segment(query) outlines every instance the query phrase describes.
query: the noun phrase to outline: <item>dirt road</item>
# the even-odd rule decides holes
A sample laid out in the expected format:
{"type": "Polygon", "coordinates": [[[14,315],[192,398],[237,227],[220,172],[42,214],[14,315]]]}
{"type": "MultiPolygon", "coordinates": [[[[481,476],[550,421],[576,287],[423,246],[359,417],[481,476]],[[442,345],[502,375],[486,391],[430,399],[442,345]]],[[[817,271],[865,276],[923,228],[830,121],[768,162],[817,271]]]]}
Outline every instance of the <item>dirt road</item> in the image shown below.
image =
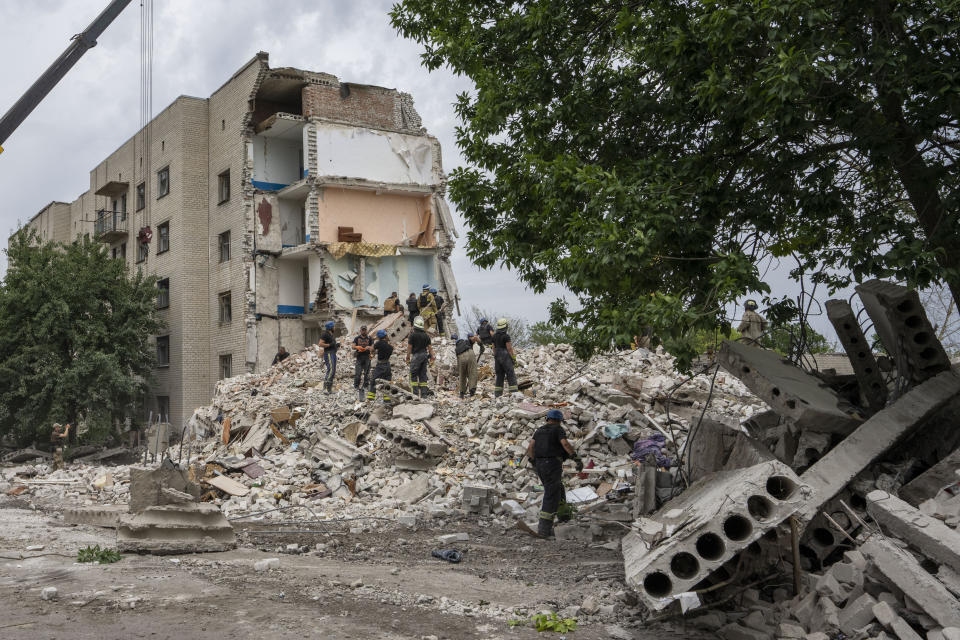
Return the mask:
{"type": "MultiPolygon", "coordinates": [[[[628,591],[624,592],[620,552],[575,542],[545,542],[474,519],[429,521],[413,530],[399,525],[358,521],[326,524],[320,533],[265,533],[278,528],[238,524],[241,548],[227,553],[172,556],[127,555],[114,565],[76,564],[76,550],[91,544],[114,547],[114,530],[61,524],[52,510],[33,510],[25,501],[1,498],[0,513],[0,638],[154,638],[303,638],[470,639],[560,637],[557,633],[538,634],[528,623],[512,627],[509,620],[525,620],[540,611],[580,606],[588,595],[596,596],[608,609],[595,615],[577,614],[580,626],[566,637],[587,640],[618,637],[639,639],[704,638],[692,630],[636,628],[628,591]],[[467,532],[471,540],[455,545],[464,555],[461,564],[450,564],[429,556],[439,534],[467,532]],[[258,573],[253,563],[271,557],[280,559],[280,568],[258,573]],[[48,586],[58,589],[55,600],[42,600],[41,591],[48,586]],[[33,544],[44,544],[43,551],[24,551],[33,544]],[[298,552],[288,551],[287,545],[299,545],[298,552]]],[[[315,524],[299,526],[298,531],[321,531],[315,524]]]]}

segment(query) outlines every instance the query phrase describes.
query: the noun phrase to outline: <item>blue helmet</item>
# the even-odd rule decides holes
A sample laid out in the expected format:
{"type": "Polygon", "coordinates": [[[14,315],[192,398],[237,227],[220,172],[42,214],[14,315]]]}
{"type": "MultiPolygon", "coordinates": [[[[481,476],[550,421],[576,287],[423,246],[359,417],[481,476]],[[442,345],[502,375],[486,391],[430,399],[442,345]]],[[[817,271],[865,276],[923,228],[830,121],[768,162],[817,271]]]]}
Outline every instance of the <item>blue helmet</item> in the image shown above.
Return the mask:
{"type": "Polygon", "coordinates": [[[475,336],[476,335],[472,332],[468,332],[467,334],[467,338],[471,338],[475,336]]]}
{"type": "Polygon", "coordinates": [[[333,321],[329,321],[325,323],[325,328],[329,330],[329,329],[333,329],[335,326],[335,322],[333,321]]]}
{"type": "Polygon", "coordinates": [[[486,318],[481,318],[479,322],[481,323],[479,324],[484,324],[488,322],[488,319],[486,318]]]}
{"type": "Polygon", "coordinates": [[[552,420],[563,421],[563,412],[557,409],[552,409],[547,412],[546,417],[547,420],[552,420]]]}
{"type": "Polygon", "coordinates": [[[430,287],[429,284],[425,283],[424,285],[423,283],[422,289],[427,290],[429,290],[430,287]]]}
{"type": "Polygon", "coordinates": [[[459,335],[455,333],[451,335],[451,339],[455,341],[459,340],[459,335]]]}
{"type": "Polygon", "coordinates": [[[382,338],[386,337],[387,333],[385,330],[382,329],[377,331],[376,335],[378,338],[382,338]]]}
{"type": "Polygon", "coordinates": [[[435,288],[431,288],[430,291],[430,293],[435,294],[439,291],[435,288]]]}

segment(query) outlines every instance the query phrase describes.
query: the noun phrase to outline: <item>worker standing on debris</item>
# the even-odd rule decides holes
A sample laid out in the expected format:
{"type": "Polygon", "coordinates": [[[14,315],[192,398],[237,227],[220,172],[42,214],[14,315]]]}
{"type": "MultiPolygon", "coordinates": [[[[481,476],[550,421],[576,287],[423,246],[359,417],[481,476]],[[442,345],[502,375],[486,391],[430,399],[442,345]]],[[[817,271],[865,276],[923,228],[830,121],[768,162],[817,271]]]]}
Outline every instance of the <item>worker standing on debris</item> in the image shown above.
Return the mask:
{"type": "Polygon", "coordinates": [[[335,325],[335,321],[328,321],[324,326],[325,331],[320,336],[318,343],[323,349],[323,359],[325,367],[324,387],[327,394],[332,393],[333,383],[336,372],[337,354],[338,345],[333,335],[332,331],[335,325]]]}
{"type": "Polygon", "coordinates": [[[51,435],[51,446],[53,454],[54,469],[63,469],[64,465],[63,450],[63,444],[69,434],[70,427],[69,423],[65,429],[58,423],[54,423],[51,435]]]}
{"type": "Polygon", "coordinates": [[[413,394],[419,397],[425,397],[429,395],[428,378],[428,363],[435,359],[430,337],[425,331],[423,318],[418,316],[414,321],[414,328],[409,337],[406,361],[409,365],[411,387],[413,394]]]}
{"type": "Polygon", "coordinates": [[[503,395],[505,378],[507,383],[507,392],[512,393],[518,391],[518,386],[515,371],[516,356],[510,336],[507,332],[508,322],[506,318],[500,318],[497,322],[497,329],[493,336],[495,371],[495,381],[494,394],[496,398],[503,395]]]}
{"type": "Polygon", "coordinates": [[[368,329],[366,325],[362,325],[360,329],[360,335],[355,337],[353,343],[356,357],[354,377],[354,387],[358,395],[359,400],[363,402],[364,396],[364,389],[369,386],[369,382],[371,359],[371,355],[373,351],[373,340],[368,334],[368,329]]]}
{"type": "Polygon", "coordinates": [[[399,303],[398,294],[395,290],[384,302],[384,316],[398,312],[403,313],[403,306],[399,303]]]}
{"type": "Polygon", "coordinates": [[[440,295],[435,287],[430,289],[431,293],[434,297],[436,309],[436,318],[437,328],[440,335],[443,335],[444,331],[443,313],[444,309],[443,309],[445,301],[440,295]]]}
{"type": "Polygon", "coordinates": [[[275,365],[279,363],[284,361],[290,354],[286,351],[285,347],[281,345],[279,349],[272,362],[272,365],[275,365]]]}
{"type": "Polygon", "coordinates": [[[478,374],[477,367],[477,361],[474,355],[473,345],[479,342],[477,336],[469,331],[466,338],[460,340],[456,333],[451,337],[455,344],[455,353],[457,357],[458,369],[458,384],[459,396],[462,400],[469,389],[470,396],[474,396],[476,391],[478,374]]]}
{"type": "MultiPolygon", "coordinates": [[[[376,396],[376,380],[381,379],[392,381],[392,374],[390,362],[390,358],[394,350],[387,337],[386,331],[382,329],[377,331],[376,335],[377,339],[373,346],[373,350],[377,355],[377,363],[374,369],[367,395],[367,401],[373,401],[376,396]]],[[[383,402],[390,402],[391,399],[389,387],[384,387],[383,402]]]]}
{"type": "Polygon", "coordinates": [[[479,340],[480,352],[477,358],[478,364],[486,348],[492,348],[493,344],[494,329],[489,323],[487,318],[481,318],[480,323],[477,329],[477,336],[479,340]]]}
{"type": "Polygon", "coordinates": [[[418,302],[420,317],[423,319],[425,331],[436,326],[436,313],[437,311],[436,302],[428,284],[424,284],[418,302]]]}
{"type": "Polygon", "coordinates": [[[554,520],[560,507],[565,501],[565,494],[562,482],[562,464],[567,458],[575,461],[577,471],[582,471],[583,463],[567,439],[566,434],[562,426],[563,414],[559,409],[552,409],[547,412],[546,423],[535,431],[527,447],[526,455],[533,465],[544,488],[544,492],[538,524],[538,532],[541,537],[548,538],[553,536],[554,520]]]}
{"type": "Polygon", "coordinates": [[[417,296],[414,292],[411,292],[407,300],[407,307],[409,318],[410,323],[413,323],[417,315],[419,315],[419,308],[417,296]]]}
{"type": "Polygon", "coordinates": [[[740,325],[736,328],[741,335],[740,341],[749,344],[754,344],[759,345],[760,338],[765,334],[767,326],[767,321],[755,311],[758,307],[756,300],[751,299],[746,301],[745,308],[740,325]]]}

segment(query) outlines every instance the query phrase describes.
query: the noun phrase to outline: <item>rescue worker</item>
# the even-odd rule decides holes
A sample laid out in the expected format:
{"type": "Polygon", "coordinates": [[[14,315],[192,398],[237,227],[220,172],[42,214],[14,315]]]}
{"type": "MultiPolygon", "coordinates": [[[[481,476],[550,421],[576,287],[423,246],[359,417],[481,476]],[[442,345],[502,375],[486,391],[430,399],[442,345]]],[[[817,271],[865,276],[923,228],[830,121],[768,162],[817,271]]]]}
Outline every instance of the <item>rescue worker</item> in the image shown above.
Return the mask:
{"type": "Polygon", "coordinates": [[[437,288],[431,288],[430,292],[434,297],[435,305],[437,310],[436,313],[436,320],[438,332],[442,335],[444,332],[443,314],[444,300],[439,294],[437,288]]]}
{"type": "Polygon", "coordinates": [[[414,321],[414,328],[408,339],[406,361],[409,365],[411,387],[413,394],[421,398],[429,395],[428,378],[428,363],[435,359],[430,337],[425,331],[423,318],[418,316],[414,321]]]}
{"type": "Polygon", "coordinates": [[[65,429],[58,423],[54,423],[51,435],[51,446],[53,454],[54,469],[63,469],[64,465],[63,450],[63,444],[69,434],[70,426],[68,423],[65,429]]]}
{"type": "Polygon", "coordinates": [[[492,348],[494,331],[492,326],[488,322],[487,318],[481,318],[480,323],[477,329],[477,336],[479,340],[480,352],[477,357],[478,365],[486,348],[492,348]]]}
{"type": "MultiPolygon", "coordinates": [[[[392,381],[392,374],[390,362],[390,358],[394,350],[387,337],[387,332],[382,329],[377,331],[376,335],[377,339],[373,345],[373,349],[377,356],[377,362],[371,377],[369,389],[367,393],[367,401],[373,401],[376,396],[376,381],[380,379],[392,381]]],[[[383,400],[386,403],[391,401],[391,399],[389,387],[384,387],[383,400]]]]}
{"type": "Polygon", "coordinates": [[[500,318],[497,322],[497,329],[493,337],[495,372],[495,381],[494,394],[496,398],[504,394],[504,381],[506,378],[508,394],[518,391],[517,379],[515,372],[516,355],[512,343],[511,336],[507,333],[508,323],[507,318],[500,318]]]}
{"type": "Polygon", "coordinates": [[[428,284],[424,284],[418,302],[420,313],[420,317],[423,319],[425,331],[436,326],[436,311],[437,311],[435,299],[428,284]]]}
{"type": "Polygon", "coordinates": [[[740,341],[745,343],[759,345],[760,338],[765,334],[767,327],[767,321],[755,311],[758,307],[756,300],[750,299],[745,302],[744,311],[741,322],[737,329],[741,336],[740,341]]]}
{"type": "Polygon", "coordinates": [[[554,520],[561,505],[565,503],[565,493],[562,483],[562,464],[567,458],[575,461],[577,471],[582,471],[583,463],[567,439],[566,434],[562,426],[563,414],[559,409],[552,409],[547,412],[546,423],[535,431],[527,447],[526,455],[533,465],[544,488],[544,492],[538,524],[538,532],[541,537],[548,538],[553,536],[554,520]]]}
{"type": "Polygon", "coordinates": [[[455,345],[455,353],[457,357],[459,398],[463,399],[468,389],[470,396],[474,396],[476,391],[478,374],[477,367],[477,361],[474,355],[473,346],[479,342],[477,336],[469,331],[466,338],[459,340],[457,334],[452,335],[455,345]]]}
{"type": "Polygon", "coordinates": [[[412,324],[417,315],[419,315],[419,308],[417,296],[414,292],[411,292],[407,300],[407,308],[409,316],[409,322],[412,324]]]}
{"type": "Polygon", "coordinates": [[[323,349],[323,358],[325,369],[324,387],[327,394],[332,393],[334,379],[336,371],[338,345],[333,335],[332,331],[335,325],[335,321],[327,321],[324,326],[325,331],[320,336],[318,343],[323,349]]]}
{"type": "Polygon", "coordinates": [[[272,362],[272,365],[275,365],[285,360],[290,354],[286,351],[285,347],[281,345],[276,355],[272,362]]]}
{"type": "Polygon", "coordinates": [[[371,355],[373,351],[373,339],[368,334],[368,329],[366,325],[362,325],[360,329],[360,335],[355,337],[353,343],[356,356],[354,378],[354,387],[358,395],[358,400],[363,401],[364,397],[364,389],[369,386],[371,355]]]}
{"type": "Polygon", "coordinates": [[[403,313],[403,305],[399,303],[398,294],[395,290],[384,302],[384,316],[398,312],[403,313]]]}

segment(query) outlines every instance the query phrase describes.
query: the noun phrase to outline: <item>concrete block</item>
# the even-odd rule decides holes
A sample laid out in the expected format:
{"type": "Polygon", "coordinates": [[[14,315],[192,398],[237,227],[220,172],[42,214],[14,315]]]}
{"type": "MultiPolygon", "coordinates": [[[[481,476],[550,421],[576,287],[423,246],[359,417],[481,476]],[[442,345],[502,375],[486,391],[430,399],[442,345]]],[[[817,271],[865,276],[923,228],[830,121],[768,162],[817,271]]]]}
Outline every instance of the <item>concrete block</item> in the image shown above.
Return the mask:
{"type": "Polygon", "coordinates": [[[768,632],[757,630],[742,626],[736,623],[731,623],[718,630],[717,635],[724,640],[772,640],[774,636],[768,632]]]}
{"type": "Polygon", "coordinates": [[[696,481],[707,474],[722,470],[736,441],[739,430],[705,416],[696,429],[694,438],[688,442],[688,453],[690,464],[690,482],[696,481]]]}
{"type": "Polygon", "coordinates": [[[838,562],[831,566],[830,572],[836,580],[840,583],[851,585],[861,585],[863,581],[863,574],[862,570],[852,564],[838,562]]]}
{"type": "Polygon", "coordinates": [[[41,598],[48,601],[57,599],[58,591],[56,587],[44,587],[41,592],[41,598]]]}
{"type": "Polygon", "coordinates": [[[740,470],[720,472],[705,476],[644,521],[640,531],[631,531],[622,541],[626,580],[648,608],[658,610],[668,605],[674,596],[689,590],[748,545],[795,512],[807,498],[807,490],[788,466],[776,461],[771,461],[740,470]]]}
{"type": "Polygon", "coordinates": [[[273,569],[279,569],[280,565],[280,561],[279,558],[268,558],[254,562],[254,568],[256,572],[264,572],[273,569]]]}
{"type": "Polygon", "coordinates": [[[866,338],[849,303],[845,300],[828,300],[825,304],[828,318],[834,327],[844,349],[851,362],[862,394],[871,410],[875,412],[882,410],[887,403],[888,389],[880,373],[878,365],[866,338]]]}
{"type": "Polygon", "coordinates": [[[960,447],[943,458],[932,467],[912,480],[898,490],[899,497],[908,503],[916,507],[926,500],[935,497],[942,487],[952,484],[958,481],[955,471],[960,468],[960,447]]]}
{"type": "Polygon", "coordinates": [[[215,505],[206,502],[148,507],[139,513],[122,516],[117,529],[117,546],[120,551],[146,552],[155,554],[209,552],[224,551],[236,547],[236,535],[231,525],[215,505]]]}
{"type": "Polygon", "coordinates": [[[925,515],[915,508],[898,498],[878,489],[867,495],[867,508],[869,513],[884,530],[905,541],[939,564],[945,564],[960,572],[960,533],[949,527],[939,520],[925,515]]]}
{"type": "Polygon", "coordinates": [[[434,415],[434,405],[427,403],[405,403],[393,407],[393,418],[405,418],[413,422],[429,419],[434,415]]]}
{"type": "Polygon", "coordinates": [[[411,505],[417,503],[427,495],[431,490],[429,474],[417,474],[411,481],[399,487],[394,495],[398,500],[411,505]]]}
{"type": "Polygon", "coordinates": [[[384,437],[398,444],[415,456],[441,456],[447,452],[447,445],[441,441],[418,431],[405,418],[396,418],[389,420],[382,421],[375,427],[384,437]]]}
{"type": "Polygon", "coordinates": [[[936,578],[922,568],[914,557],[885,538],[873,535],[860,549],[871,562],[875,570],[907,596],[915,601],[919,607],[942,627],[960,626],[960,604],[936,578]]]}
{"type": "Polygon", "coordinates": [[[487,485],[467,484],[462,485],[461,504],[462,509],[468,512],[473,513],[489,514],[494,507],[498,504],[498,495],[495,488],[487,485]]]}
{"type": "Polygon", "coordinates": [[[856,599],[849,603],[839,612],[840,629],[848,636],[853,636],[856,631],[870,624],[874,619],[873,606],[879,603],[869,594],[864,593],[856,599]]]}
{"type": "Polygon", "coordinates": [[[101,505],[86,507],[69,507],[62,510],[64,524],[80,525],[79,524],[96,526],[108,528],[116,528],[122,515],[128,513],[128,505],[122,504],[120,505],[101,505]]]}
{"type": "Polygon", "coordinates": [[[447,534],[437,536],[437,541],[441,544],[449,544],[457,542],[464,542],[469,541],[469,534],[464,532],[459,533],[447,534]]]}
{"type": "Polygon", "coordinates": [[[847,434],[856,428],[859,420],[853,415],[853,407],[813,375],[791,364],[775,352],[743,343],[724,341],[718,356],[719,363],[782,416],[791,419],[802,430],[847,434]]]}
{"type": "Polygon", "coordinates": [[[825,633],[821,632],[815,632],[806,635],[806,640],[831,640],[830,636],[825,633]]]}
{"type": "Polygon", "coordinates": [[[960,640],[960,627],[949,627],[942,629],[942,633],[944,640],[960,640]]]}
{"type": "Polygon", "coordinates": [[[821,596],[828,598],[836,604],[847,598],[847,590],[839,582],[831,572],[827,572],[818,577],[816,588],[816,593],[821,596]]]}
{"type": "Polygon", "coordinates": [[[793,639],[804,639],[807,635],[804,628],[790,623],[782,623],[778,626],[777,635],[778,638],[793,639]]]}
{"type": "Polygon", "coordinates": [[[130,467],[129,500],[129,511],[134,514],[150,507],[176,503],[178,501],[164,494],[162,489],[169,488],[189,494],[193,497],[194,501],[198,501],[200,496],[200,485],[190,481],[187,472],[171,467],[161,466],[153,469],[142,467],[130,467]]]}
{"type": "Polygon", "coordinates": [[[835,496],[870,464],[896,444],[919,428],[928,419],[960,393],[960,376],[956,372],[948,371],[928,380],[912,389],[894,403],[870,418],[800,476],[802,482],[810,486],[815,496],[805,503],[797,515],[808,523],[821,507],[835,496]]]}
{"type": "Polygon", "coordinates": [[[931,324],[920,301],[917,291],[888,282],[877,280],[871,280],[855,287],[857,292],[874,325],[874,329],[888,353],[892,356],[900,374],[915,383],[919,383],[950,369],[950,361],[931,324]]]}

